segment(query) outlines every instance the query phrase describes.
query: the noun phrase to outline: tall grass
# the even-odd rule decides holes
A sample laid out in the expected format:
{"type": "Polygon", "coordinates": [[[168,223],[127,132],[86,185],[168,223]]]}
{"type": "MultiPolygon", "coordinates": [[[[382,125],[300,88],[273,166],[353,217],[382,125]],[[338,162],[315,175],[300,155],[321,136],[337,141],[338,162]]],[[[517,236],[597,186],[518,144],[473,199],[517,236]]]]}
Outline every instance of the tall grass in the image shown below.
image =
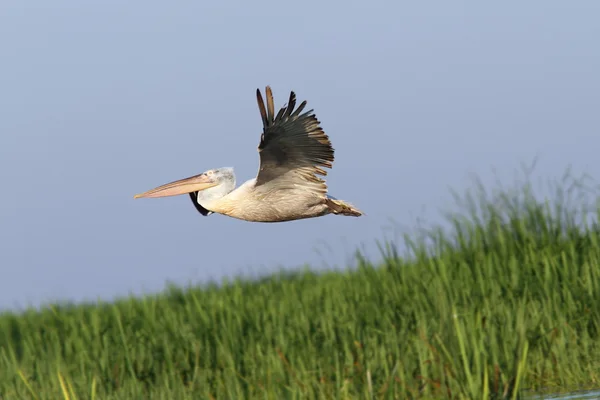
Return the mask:
{"type": "Polygon", "coordinates": [[[538,201],[525,185],[517,191],[505,190],[490,194],[482,190],[461,200],[467,211],[448,215],[451,229],[431,228],[405,238],[410,254],[401,257],[393,244],[381,245],[386,261],[375,266],[358,254],[359,268],[344,273],[303,271],[284,273],[254,282],[237,280],[218,285],[184,289],[172,287],[161,295],[124,299],[111,304],[51,305],[40,311],[30,310],[20,314],[6,313],[0,316],[0,397],[8,399],[351,399],[418,399],[441,398],[464,399],[515,399],[525,390],[560,391],[579,386],[600,386],[600,230],[579,197],[570,205],[570,188],[557,193],[550,201],[538,201]]]}

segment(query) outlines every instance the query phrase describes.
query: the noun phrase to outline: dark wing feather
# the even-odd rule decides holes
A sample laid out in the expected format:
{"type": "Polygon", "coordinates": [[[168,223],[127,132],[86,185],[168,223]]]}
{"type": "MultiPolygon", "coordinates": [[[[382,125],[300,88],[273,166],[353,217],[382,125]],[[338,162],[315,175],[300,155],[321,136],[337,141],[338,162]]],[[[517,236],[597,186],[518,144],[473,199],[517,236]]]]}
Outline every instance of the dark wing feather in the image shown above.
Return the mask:
{"type": "Polygon", "coordinates": [[[198,203],[197,199],[198,191],[189,193],[191,200],[195,207],[198,212],[204,216],[207,216],[212,213],[212,212],[208,210],[198,203]]]}
{"type": "Polygon", "coordinates": [[[257,100],[263,123],[263,131],[258,149],[260,156],[260,166],[257,178],[257,186],[269,183],[279,188],[305,186],[321,194],[326,193],[327,188],[324,181],[315,175],[324,175],[328,173],[322,168],[331,168],[334,160],[334,150],[328,137],[323,130],[312,110],[302,113],[307,103],[304,101],[294,110],[296,103],[296,94],[292,91],[288,102],[275,116],[271,88],[266,86],[267,106],[266,110],[260,90],[257,89],[257,100]]]}

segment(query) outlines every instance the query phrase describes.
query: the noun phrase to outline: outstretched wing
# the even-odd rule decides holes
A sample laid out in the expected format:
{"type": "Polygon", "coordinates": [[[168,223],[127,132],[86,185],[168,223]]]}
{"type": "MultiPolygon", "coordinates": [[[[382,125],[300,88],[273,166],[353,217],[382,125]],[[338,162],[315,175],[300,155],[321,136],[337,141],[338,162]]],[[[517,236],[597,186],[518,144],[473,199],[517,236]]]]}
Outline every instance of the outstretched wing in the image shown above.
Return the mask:
{"type": "Polygon", "coordinates": [[[327,135],[325,134],[312,110],[302,113],[306,105],[304,100],[295,110],[296,94],[292,91],[287,105],[280,109],[277,115],[274,114],[274,106],[271,88],[266,86],[266,107],[259,89],[257,89],[257,100],[263,123],[263,131],[258,149],[260,157],[260,166],[256,181],[256,187],[263,185],[278,189],[303,187],[318,194],[324,195],[328,191],[324,180],[316,175],[326,176],[327,172],[322,168],[331,168],[334,160],[334,150],[327,135]]]}

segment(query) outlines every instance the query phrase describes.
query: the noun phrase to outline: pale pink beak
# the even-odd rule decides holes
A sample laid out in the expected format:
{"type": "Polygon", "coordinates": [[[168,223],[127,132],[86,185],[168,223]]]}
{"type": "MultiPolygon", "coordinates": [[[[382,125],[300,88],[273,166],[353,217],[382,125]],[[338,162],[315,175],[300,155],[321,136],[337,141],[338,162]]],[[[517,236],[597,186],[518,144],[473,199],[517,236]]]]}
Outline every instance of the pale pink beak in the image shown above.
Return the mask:
{"type": "Polygon", "coordinates": [[[198,175],[172,182],[158,187],[134,196],[135,199],[140,198],[154,198],[172,196],[180,195],[203,190],[216,186],[218,183],[204,174],[198,175]]]}

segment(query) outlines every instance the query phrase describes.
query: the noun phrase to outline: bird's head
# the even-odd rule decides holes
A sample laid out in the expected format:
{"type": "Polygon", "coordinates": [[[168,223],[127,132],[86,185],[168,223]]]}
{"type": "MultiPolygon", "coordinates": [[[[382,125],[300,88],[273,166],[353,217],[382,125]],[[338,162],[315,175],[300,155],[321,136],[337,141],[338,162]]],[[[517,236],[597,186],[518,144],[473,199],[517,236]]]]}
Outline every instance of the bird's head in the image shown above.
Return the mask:
{"type": "Polygon", "coordinates": [[[135,195],[134,198],[156,198],[189,194],[199,212],[206,216],[213,213],[204,207],[210,208],[210,203],[223,197],[232,191],[235,187],[236,181],[233,167],[224,167],[222,168],[208,170],[200,174],[165,184],[140,194],[135,195]]]}

